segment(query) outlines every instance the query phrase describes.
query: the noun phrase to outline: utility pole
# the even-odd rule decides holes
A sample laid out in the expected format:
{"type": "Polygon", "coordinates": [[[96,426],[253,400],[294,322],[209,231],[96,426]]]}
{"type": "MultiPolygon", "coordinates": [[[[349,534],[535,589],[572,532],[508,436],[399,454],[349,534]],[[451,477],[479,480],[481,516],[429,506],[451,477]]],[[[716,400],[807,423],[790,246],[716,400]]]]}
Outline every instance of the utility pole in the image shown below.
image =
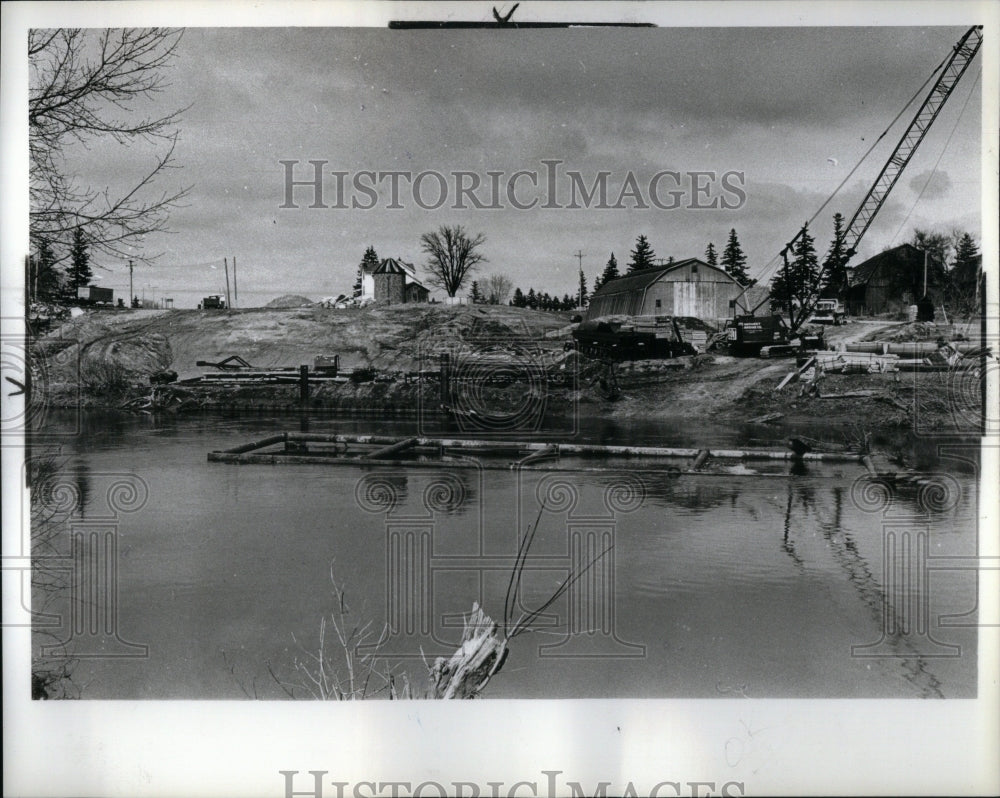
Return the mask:
{"type": "Polygon", "coordinates": [[[133,273],[134,263],[131,258],[129,261],[129,274],[130,284],[129,297],[129,307],[134,307],[133,279],[133,273]]]}
{"type": "Polygon", "coordinates": [[[238,307],[238,299],[237,276],[237,269],[236,258],[234,255],[233,262],[233,286],[234,302],[238,307]]]}
{"type": "Polygon", "coordinates": [[[924,249],[924,259],[923,282],[923,296],[927,296],[927,284],[928,262],[928,250],[924,249]]]}
{"type": "Polygon", "coordinates": [[[230,288],[229,280],[228,263],[228,258],[224,258],[225,275],[226,283],[226,308],[229,309],[231,308],[230,288]]]}

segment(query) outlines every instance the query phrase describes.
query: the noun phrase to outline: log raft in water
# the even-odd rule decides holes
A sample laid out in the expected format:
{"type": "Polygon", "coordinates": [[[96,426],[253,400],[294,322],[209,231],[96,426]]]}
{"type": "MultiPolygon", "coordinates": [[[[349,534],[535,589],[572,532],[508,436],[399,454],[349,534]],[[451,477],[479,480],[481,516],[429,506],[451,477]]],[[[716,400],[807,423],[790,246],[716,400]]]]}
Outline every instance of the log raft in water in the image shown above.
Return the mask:
{"type": "MultiPolygon", "coordinates": [[[[276,442],[353,444],[381,447],[364,457],[332,458],[319,455],[303,455],[301,462],[360,462],[417,463],[393,459],[389,456],[407,449],[430,449],[439,453],[477,453],[497,455],[513,451],[526,452],[528,458],[521,458],[521,462],[535,463],[540,460],[565,456],[623,458],[679,458],[691,461],[707,450],[688,448],[561,443],[497,441],[470,439],[425,438],[421,437],[401,439],[394,436],[325,434],[288,432],[283,435],[272,436],[256,443],[209,454],[209,460],[232,462],[275,462],[273,453],[254,451],[276,442]],[[249,455],[270,458],[266,460],[253,460],[249,455]]],[[[834,462],[858,462],[858,455],[839,452],[805,452],[799,459],[793,452],[779,449],[717,449],[709,452],[712,458],[719,460],[786,460],[797,459],[834,462]]],[[[453,461],[443,461],[454,466],[453,461]]]]}

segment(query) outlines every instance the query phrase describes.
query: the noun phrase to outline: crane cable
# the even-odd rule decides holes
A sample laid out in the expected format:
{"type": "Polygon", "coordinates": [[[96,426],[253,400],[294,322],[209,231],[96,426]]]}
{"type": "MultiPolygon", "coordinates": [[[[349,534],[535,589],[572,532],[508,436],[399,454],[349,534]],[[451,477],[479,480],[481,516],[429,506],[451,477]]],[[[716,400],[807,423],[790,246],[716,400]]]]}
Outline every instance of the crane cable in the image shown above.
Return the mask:
{"type": "Polygon", "coordinates": [[[953,137],[979,82],[982,72],[980,69],[951,131],[932,169],[911,208],[890,241],[890,245],[894,242],[908,221],[910,217],[922,198],[942,159],[950,144],[953,137]]]}
{"type": "MultiPolygon", "coordinates": [[[[950,52],[932,72],[906,103],[846,176],[808,221],[806,224],[811,224],[823,211],[851,178],[882,140],[905,113],[952,56],[950,52]]],[[[769,283],[780,255],[778,252],[763,268],[756,284],[762,285],[766,284],[765,277],[769,283]]]]}

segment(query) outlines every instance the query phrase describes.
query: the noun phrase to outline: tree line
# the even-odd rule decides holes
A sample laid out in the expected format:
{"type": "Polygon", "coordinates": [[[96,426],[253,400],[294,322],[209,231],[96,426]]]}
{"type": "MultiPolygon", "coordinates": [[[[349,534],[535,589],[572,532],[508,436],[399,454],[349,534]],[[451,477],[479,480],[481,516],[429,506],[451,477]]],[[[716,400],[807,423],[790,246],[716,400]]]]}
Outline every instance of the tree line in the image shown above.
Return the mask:
{"type": "MultiPolygon", "coordinates": [[[[840,298],[844,296],[849,286],[848,255],[844,246],[844,218],[838,213],[833,216],[834,226],[833,238],[821,264],[818,258],[814,238],[809,234],[808,223],[804,226],[792,249],[787,268],[779,268],[770,283],[770,311],[791,313],[798,309],[805,314],[816,297],[840,298]]],[[[946,233],[915,229],[908,243],[927,253],[933,283],[943,289],[946,299],[953,307],[967,309],[970,302],[968,285],[975,284],[979,252],[977,244],[969,232],[956,229],[946,233]]]]}
{"type": "Polygon", "coordinates": [[[94,276],[90,260],[90,246],[84,229],[78,227],[73,232],[68,248],[58,247],[64,250],[60,255],[56,246],[47,238],[42,238],[37,241],[36,250],[28,259],[27,268],[27,288],[29,301],[57,302],[75,299],[78,288],[88,285],[94,276]]]}

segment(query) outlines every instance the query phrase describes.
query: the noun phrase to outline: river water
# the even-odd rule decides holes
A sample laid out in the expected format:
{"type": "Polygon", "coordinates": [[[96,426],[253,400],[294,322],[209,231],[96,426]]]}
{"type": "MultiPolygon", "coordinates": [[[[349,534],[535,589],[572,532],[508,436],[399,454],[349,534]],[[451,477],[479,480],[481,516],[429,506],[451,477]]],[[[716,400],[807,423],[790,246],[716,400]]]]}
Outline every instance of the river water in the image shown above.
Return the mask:
{"type": "MultiPolygon", "coordinates": [[[[380,651],[420,689],[426,659],[452,653],[474,601],[500,620],[512,565],[526,528],[538,524],[512,615],[515,619],[540,606],[572,573],[580,576],[511,646],[510,655],[485,697],[971,697],[976,695],[976,512],[978,492],[975,448],[945,457],[918,451],[920,468],[935,476],[932,488],[882,494],[853,462],[795,467],[783,462],[762,470],[678,477],[630,460],[582,473],[332,467],[316,465],[235,465],[207,462],[206,454],[306,423],[294,418],[205,416],[152,418],[67,413],[50,415],[34,452],[56,454],[57,472],[42,493],[56,527],[51,564],[64,568],[76,590],[35,597],[35,606],[48,612],[38,646],[56,641],[79,658],[72,676],[83,699],[283,697],[276,680],[302,682],[297,666],[317,650],[323,615],[386,633],[380,651]],[[344,591],[342,604],[331,593],[331,576],[344,591]]],[[[586,424],[575,440],[689,446],[765,446],[750,429],[678,424],[586,424]]],[[[414,432],[413,423],[380,424],[313,418],[311,432],[414,432]]],[[[327,625],[327,653],[342,666],[344,653],[327,625]]]]}

